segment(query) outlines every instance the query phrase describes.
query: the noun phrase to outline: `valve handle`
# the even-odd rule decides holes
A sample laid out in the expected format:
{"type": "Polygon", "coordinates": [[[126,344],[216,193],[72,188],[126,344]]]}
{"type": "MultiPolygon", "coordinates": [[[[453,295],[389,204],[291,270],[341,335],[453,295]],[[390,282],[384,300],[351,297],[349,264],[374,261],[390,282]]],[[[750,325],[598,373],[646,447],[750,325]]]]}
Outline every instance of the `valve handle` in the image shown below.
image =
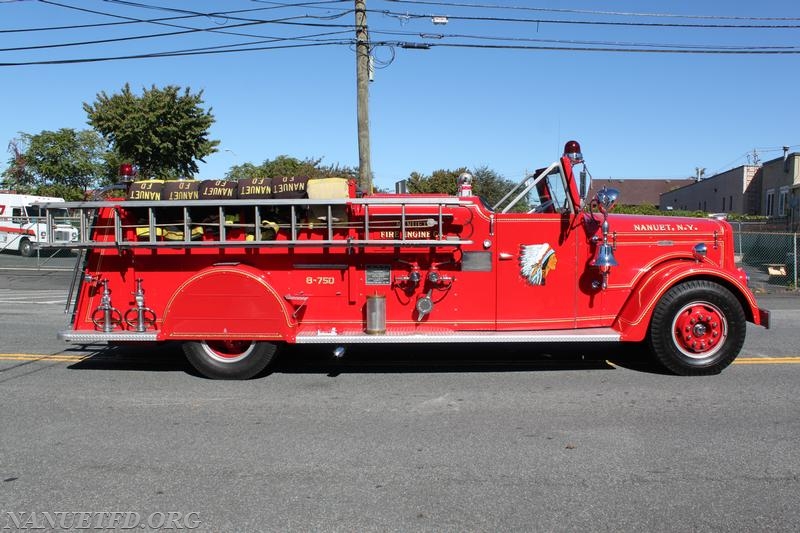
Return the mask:
{"type": "Polygon", "coordinates": [[[147,331],[149,329],[155,329],[156,316],[154,311],[152,309],[145,307],[132,307],[127,310],[124,315],[124,321],[130,330],[141,332],[147,331]]]}
{"type": "Polygon", "coordinates": [[[122,322],[122,315],[116,308],[100,306],[93,311],[92,316],[92,321],[96,328],[107,333],[119,328],[122,322]]]}

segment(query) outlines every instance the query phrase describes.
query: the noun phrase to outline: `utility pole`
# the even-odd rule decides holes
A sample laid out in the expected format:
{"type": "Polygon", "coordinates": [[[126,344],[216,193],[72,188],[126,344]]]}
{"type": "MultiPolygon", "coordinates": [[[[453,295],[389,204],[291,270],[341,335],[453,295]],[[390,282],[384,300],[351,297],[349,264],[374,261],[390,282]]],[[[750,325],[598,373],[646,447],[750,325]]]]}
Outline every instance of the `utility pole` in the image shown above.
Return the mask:
{"type": "Polygon", "coordinates": [[[365,193],[372,193],[372,176],[370,156],[369,111],[369,73],[370,51],[366,12],[366,0],[355,0],[356,59],[357,87],[357,114],[359,161],[359,185],[365,193]]]}

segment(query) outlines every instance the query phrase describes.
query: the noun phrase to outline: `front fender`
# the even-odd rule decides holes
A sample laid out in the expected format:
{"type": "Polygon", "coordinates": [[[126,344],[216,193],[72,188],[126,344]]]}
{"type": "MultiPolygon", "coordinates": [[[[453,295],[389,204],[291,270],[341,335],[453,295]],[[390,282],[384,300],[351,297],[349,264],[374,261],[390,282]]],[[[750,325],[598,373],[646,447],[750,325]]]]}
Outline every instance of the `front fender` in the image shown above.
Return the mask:
{"type": "Polygon", "coordinates": [[[170,298],[164,309],[161,336],[163,340],[184,339],[197,339],[288,340],[292,338],[297,324],[284,301],[269,283],[262,272],[246,265],[212,266],[199,272],[180,285],[170,298]]]}
{"type": "Polygon", "coordinates": [[[640,341],[645,338],[653,311],[659,300],[671,288],[681,282],[693,279],[703,279],[718,283],[730,290],[741,303],[748,321],[768,327],[768,312],[758,308],[755,298],[746,285],[746,275],[742,272],[733,273],[692,261],[680,261],[667,263],[654,268],[637,283],[621,310],[614,323],[613,327],[619,331],[623,341],[640,341]]]}

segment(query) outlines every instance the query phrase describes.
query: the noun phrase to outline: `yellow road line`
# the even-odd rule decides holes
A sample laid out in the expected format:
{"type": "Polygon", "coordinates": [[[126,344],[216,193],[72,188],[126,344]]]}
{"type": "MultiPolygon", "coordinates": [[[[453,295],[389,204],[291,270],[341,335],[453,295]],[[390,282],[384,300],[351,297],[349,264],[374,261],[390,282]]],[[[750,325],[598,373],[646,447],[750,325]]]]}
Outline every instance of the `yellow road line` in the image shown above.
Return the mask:
{"type": "Polygon", "coordinates": [[[67,362],[78,362],[89,356],[82,355],[58,355],[36,354],[28,354],[15,353],[11,354],[0,354],[0,360],[15,361],[44,361],[67,362]]]}
{"type": "MultiPolygon", "coordinates": [[[[59,355],[12,353],[0,354],[0,361],[32,361],[73,362],[79,362],[91,356],[89,355],[59,355]]],[[[800,356],[788,356],[784,357],[741,357],[736,359],[733,364],[749,365],[760,364],[800,364],[800,356]]]]}
{"type": "Polygon", "coordinates": [[[734,360],[734,364],[796,364],[800,363],[800,356],[788,356],[786,357],[741,357],[734,360]]]}

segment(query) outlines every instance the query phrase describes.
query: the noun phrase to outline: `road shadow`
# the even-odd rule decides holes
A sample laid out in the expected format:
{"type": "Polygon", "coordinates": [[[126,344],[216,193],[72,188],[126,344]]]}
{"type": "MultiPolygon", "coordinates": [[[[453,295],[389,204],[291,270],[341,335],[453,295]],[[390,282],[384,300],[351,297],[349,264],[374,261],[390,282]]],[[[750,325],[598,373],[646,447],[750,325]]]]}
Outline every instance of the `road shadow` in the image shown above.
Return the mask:
{"type": "MultiPolygon", "coordinates": [[[[273,374],[325,374],[332,376],[343,374],[372,373],[435,373],[611,370],[620,367],[641,372],[664,374],[665,370],[652,362],[648,354],[640,349],[622,345],[605,346],[569,344],[555,347],[532,344],[491,345],[454,343],[450,344],[361,345],[348,346],[345,355],[340,358],[333,356],[333,346],[288,345],[281,348],[275,361],[262,376],[273,374]]],[[[79,353],[85,355],[84,359],[68,367],[75,370],[108,370],[125,371],[182,372],[198,375],[185,358],[178,343],[165,343],[146,346],[78,346],[63,353],[79,353]]]]}
{"type": "Polygon", "coordinates": [[[153,344],[108,346],[102,344],[92,345],[77,345],[61,353],[65,355],[81,355],[85,358],[67,367],[71,370],[108,370],[123,371],[180,372],[193,373],[193,369],[185,358],[178,344],[169,343],[153,344]]]}

